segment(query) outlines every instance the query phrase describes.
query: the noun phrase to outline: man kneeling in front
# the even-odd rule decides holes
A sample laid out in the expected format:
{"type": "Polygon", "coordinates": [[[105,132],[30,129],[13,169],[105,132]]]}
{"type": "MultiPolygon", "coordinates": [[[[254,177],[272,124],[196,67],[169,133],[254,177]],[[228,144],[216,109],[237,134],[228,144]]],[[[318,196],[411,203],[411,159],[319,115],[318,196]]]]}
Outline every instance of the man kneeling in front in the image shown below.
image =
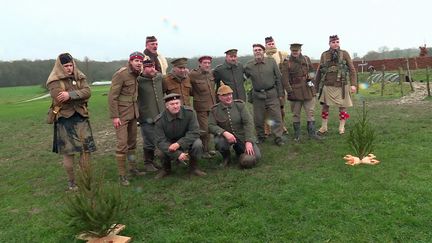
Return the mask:
{"type": "Polygon", "coordinates": [[[158,179],[165,177],[171,173],[171,160],[177,160],[185,164],[189,163],[190,173],[197,176],[205,176],[206,173],[198,169],[197,164],[198,159],[201,157],[203,150],[203,145],[200,139],[200,131],[196,115],[192,108],[181,104],[181,95],[174,93],[164,96],[165,105],[166,109],[155,118],[156,136],[157,146],[162,153],[163,168],[155,178],[158,179]]]}
{"type": "Polygon", "coordinates": [[[223,164],[226,168],[231,162],[231,158],[230,147],[232,146],[239,160],[239,166],[242,168],[252,168],[260,158],[261,154],[259,149],[255,142],[256,140],[254,134],[254,124],[245,104],[242,100],[233,100],[233,90],[228,86],[222,83],[217,92],[220,102],[212,107],[209,118],[209,130],[215,137],[215,141],[216,149],[223,155],[223,164]]]}

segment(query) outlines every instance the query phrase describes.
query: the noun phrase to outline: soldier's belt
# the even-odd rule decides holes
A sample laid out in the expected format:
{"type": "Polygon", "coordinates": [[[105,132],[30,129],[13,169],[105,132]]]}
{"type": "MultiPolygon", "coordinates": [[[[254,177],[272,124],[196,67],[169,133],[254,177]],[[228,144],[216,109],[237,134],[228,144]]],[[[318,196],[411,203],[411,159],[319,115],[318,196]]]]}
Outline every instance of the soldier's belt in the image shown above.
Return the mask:
{"type": "Polygon", "coordinates": [[[259,89],[254,89],[255,92],[263,92],[268,91],[276,87],[274,85],[268,88],[264,89],[257,90],[259,89]]]}
{"type": "Polygon", "coordinates": [[[137,97],[133,96],[123,95],[121,95],[118,97],[118,101],[129,102],[135,102],[137,101],[137,97]]]}

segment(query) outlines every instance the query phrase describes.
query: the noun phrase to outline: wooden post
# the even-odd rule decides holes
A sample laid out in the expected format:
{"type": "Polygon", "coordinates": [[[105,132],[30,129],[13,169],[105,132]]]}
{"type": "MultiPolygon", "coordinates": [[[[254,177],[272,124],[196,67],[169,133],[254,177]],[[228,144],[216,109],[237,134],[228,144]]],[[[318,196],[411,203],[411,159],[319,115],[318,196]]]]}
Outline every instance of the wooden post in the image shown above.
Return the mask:
{"type": "Polygon", "coordinates": [[[385,65],[383,65],[382,68],[382,73],[381,88],[381,96],[383,96],[384,92],[384,88],[385,82],[384,78],[385,72],[385,65]]]}
{"type": "Polygon", "coordinates": [[[429,66],[427,66],[426,69],[426,80],[427,84],[426,82],[427,87],[427,91],[429,98],[431,95],[430,86],[429,71],[429,66]]]}
{"type": "Polygon", "coordinates": [[[399,67],[398,74],[399,72],[399,80],[400,78],[399,82],[400,86],[401,96],[403,96],[403,88],[404,76],[402,67],[399,67]]]}
{"type": "Polygon", "coordinates": [[[410,59],[406,58],[406,62],[407,70],[408,77],[411,89],[411,91],[414,91],[414,88],[412,82],[410,69],[409,64],[409,60],[410,59]]]}

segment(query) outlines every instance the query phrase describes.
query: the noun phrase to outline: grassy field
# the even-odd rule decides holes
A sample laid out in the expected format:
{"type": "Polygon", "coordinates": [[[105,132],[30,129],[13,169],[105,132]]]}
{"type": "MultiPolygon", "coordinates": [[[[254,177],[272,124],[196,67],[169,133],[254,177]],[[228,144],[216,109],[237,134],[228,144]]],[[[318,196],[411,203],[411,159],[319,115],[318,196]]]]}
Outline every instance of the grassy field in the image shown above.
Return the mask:
{"type": "MultiPolygon", "coordinates": [[[[209,175],[204,178],[189,178],[183,166],[175,167],[173,175],[157,182],[152,174],[133,180],[130,187],[122,188],[124,197],[129,199],[130,209],[123,223],[128,226],[121,235],[133,236],[135,242],[432,242],[432,194],[431,179],[432,115],[431,111],[432,99],[428,98],[426,104],[414,105],[391,105],[385,102],[398,96],[380,98],[379,93],[371,93],[372,88],[361,91],[355,98],[356,106],[349,109],[351,116],[346,129],[359,117],[361,99],[367,101],[371,121],[376,128],[377,142],[375,153],[380,161],[380,165],[351,167],[344,164],[343,156],[351,152],[344,137],[337,134],[338,116],[336,109],[330,109],[329,134],[321,144],[305,139],[298,145],[291,141],[285,147],[276,147],[270,142],[261,146],[263,158],[258,167],[250,170],[239,170],[235,165],[226,170],[219,167],[220,157],[214,160],[201,160],[201,166],[209,175]]],[[[61,156],[51,153],[52,127],[44,123],[50,100],[46,99],[25,103],[17,102],[44,94],[41,87],[0,88],[0,136],[0,242],[74,242],[73,234],[67,226],[65,217],[62,213],[65,198],[66,176],[61,164],[61,156]]],[[[107,87],[94,87],[90,102],[91,122],[98,149],[91,160],[98,173],[103,174],[110,186],[117,186],[117,171],[114,156],[115,139],[109,118],[106,99],[107,87]]],[[[290,113],[288,111],[286,121],[292,134],[290,113]]],[[[316,110],[317,126],[320,122],[318,106],[316,110]]]]}

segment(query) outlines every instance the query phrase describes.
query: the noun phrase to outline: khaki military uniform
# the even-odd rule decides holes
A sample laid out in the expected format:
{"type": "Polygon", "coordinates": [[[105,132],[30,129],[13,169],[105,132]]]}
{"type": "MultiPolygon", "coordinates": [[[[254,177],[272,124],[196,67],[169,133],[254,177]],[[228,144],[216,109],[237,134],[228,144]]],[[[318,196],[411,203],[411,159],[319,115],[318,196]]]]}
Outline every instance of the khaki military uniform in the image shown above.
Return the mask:
{"type": "Polygon", "coordinates": [[[216,87],[216,91],[220,86],[220,82],[223,81],[227,85],[233,90],[233,98],[242,100],[246,102],[246,92],[244,86],[245,79],[244,74],[244,67],[240,62],[236,65],[230,64],[225,61],[223,64],[219,65],[215,68],[213,72],[215,79],[216,87]]]}
{"type": "Polygon", "coordinates": [[[181,95],[181,100],[183,105],[187,106],[191,106],[190,97],[192,93],[192,88],[189,77],[183,78],[178,77],[178,76],[173,74],[172,72],[164,77],[163,84],[163,90],[165,94],[167,94],[176,93],[181,95]]]}
{"type": "Polygon", "coordinates": [[[320,91],[320,102],[329,106],[346,107],[352,107],[352,101],[350,91],[350,86],[356,86],[357,84],[356,71],[352,61],[348,52],[344,50],[338,50],[338,59],[332,61],[332,55],[330,50],[326,50],[321,56],[319,68],[316,77],[317,85],[322,87],[320,91]]]}
{"type": "Polygon", "coordinates": [[[218,150],[223,155],[230,151],[230,146],[232,146],[238,155],[239,155],[245,152],[245,142],[252,142],[254,149],[256,158],[259,159],[261,156],[259,148],[256,145],[256,139],[253,130],[253,121],[248,111],[244,102],[240,100],[234,100],[231,105],[226,105],[219,103],[212,107],[209,118],[209,131],[215,135],[215,143],[218,150]],[[236,144],[229,144],[222,134],[226,131],[236,136],[236,144]]]}
{"type": "Polygon", "coordinates": [[[197,117],[201,132],[201,138],[203,145],[204,152],[209,152],[209,141],[208,122],[209,112],[212,106],[216,104],[215,91],[215,85],[214,78],[212,72],[205,72],[200,69],[193,69],[189,75],[192,87],[193,105],[194,110],[196,111],[197,117]]]}
{"type": "Polygon", "coordinates": [[[137,100],[138,93],[137,74],[132,71],[130,67],[123,67],[116,72],[113,76],[111,86],[108,97],[110,116],[112,118],[120,118],[122,124],[116,129],[117,145],[116,154],[125,154],[135,149],[136,147],[137,125],[137,119],[139,115],[137,100]]]}
{"type": "Polygon", "coordinates": [[[171,170],[171,160],[175,160],[179,157],[181,153],[189,153],[190,159],[190,169],[193,170],[197,168],[197,161],[200,157],[202,153],[202,143],[199,137],[200,135],[198,121],[195,113],[191,107],[182,106],[178,114],[173,115],[167,110],[164,111],[157,116],[155,126],[157,148],[163,153],[163,166],[165,171],[168,172],[171,170]],[[174,152],[169,152],[169,146],[174,143],[178,143],[181,147],[174,152]]]}
{"type": "Polygon", "coordinates": [[[252,80],[253,92],[253,99],[254,119],[255,127],[259,140],[263,141],[265,137],[264,128],[264,122],[265,122],[263,114],[267,112],[268,118],[272,120],[272,132],[275,136],[276,140],[280,140],[283,134],[281,113],[280,110],[280,104],[279,97],[284,97],[284,91],[281,82],[281,74],[279,68],[274,59],[265,57],[262,62],[258,62],[254,59],[249,61],[245,66],[245,75],[252,80]]]}
{"type": "Polygon", "coordinates": [[[308,56],[301,55],[297,58],[291,56],[283,61],[281,65],[282,77],[282,81],[284,88],[288,94],[288,100],[290,100],[291,106],[291,110],[293,113],[293,122],[300,122],[300,116],[301,108],[303,107],[305,111],[307,117],[307,121],[314,121],[314,112],[315,102],[314,97],[316,92],[315,91],[315,85],[311,78],[309,78],[309,73],[315,72],[314,71],[312,64],[308,56]],[[314,86],[310,87],[307,82],[310,81],[314,86]]]}

